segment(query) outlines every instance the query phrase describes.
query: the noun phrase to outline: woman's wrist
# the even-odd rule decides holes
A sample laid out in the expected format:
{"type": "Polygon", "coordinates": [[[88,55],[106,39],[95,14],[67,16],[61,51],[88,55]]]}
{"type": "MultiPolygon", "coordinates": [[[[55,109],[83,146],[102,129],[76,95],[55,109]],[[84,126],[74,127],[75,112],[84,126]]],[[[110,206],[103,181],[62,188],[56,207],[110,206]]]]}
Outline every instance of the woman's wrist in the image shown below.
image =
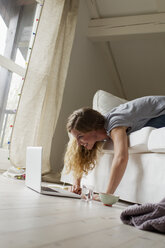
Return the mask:
{"type": "Polygon", "coordinates": [[[80,187],[81,182],[81,178],[79,178],[75,180],[74,184],[80,187]]]}

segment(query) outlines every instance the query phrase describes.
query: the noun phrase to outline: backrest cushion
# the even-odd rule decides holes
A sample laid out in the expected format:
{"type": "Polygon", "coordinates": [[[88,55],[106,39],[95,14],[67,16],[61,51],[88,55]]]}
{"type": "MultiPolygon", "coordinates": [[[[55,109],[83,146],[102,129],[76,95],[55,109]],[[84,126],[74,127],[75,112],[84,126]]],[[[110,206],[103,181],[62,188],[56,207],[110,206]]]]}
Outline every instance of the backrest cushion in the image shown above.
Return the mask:
{"type": "Polygon", "coordinates": [[[128,101],[126,100],[118,97],[111,94],[107,92],[102,90],[98,90],[95,94],[93,100],[93,109],[97,110],[98,111],[102,114],[104,115],[106,114],[115,107],[119,106],[119,105],[124,103],[128,101]]]}

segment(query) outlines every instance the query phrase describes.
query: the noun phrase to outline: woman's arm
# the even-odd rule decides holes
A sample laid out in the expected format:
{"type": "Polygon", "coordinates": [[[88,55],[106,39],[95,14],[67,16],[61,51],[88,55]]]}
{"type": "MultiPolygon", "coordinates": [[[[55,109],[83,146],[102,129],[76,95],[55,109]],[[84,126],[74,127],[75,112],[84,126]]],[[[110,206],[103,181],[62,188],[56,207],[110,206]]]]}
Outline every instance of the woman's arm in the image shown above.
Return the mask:
{"type": "Polygon", "coordinates": [[[114,157],[113,159],[110,173],[110,177],[108,187],[106,193],[113,194],[118,186],[123,176],[127,165],[128,159],[128,138],[126,132],[126,127],[118,127],[111,130],[111,137],[113,141],[114,145],[114,157]]]}

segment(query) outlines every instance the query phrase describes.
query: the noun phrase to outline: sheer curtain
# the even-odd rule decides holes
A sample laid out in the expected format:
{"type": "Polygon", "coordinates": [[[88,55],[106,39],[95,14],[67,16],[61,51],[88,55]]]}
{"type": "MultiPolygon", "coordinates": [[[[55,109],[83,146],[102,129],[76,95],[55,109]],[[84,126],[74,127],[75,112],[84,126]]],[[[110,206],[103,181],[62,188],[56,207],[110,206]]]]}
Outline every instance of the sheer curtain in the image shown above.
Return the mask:
{"type": "Polygon", "coordinates": [[[10,159],[13,165],[21,168],[25,167],[26,151],[26,146],[43,146],[43,172],[50,172],[50,165],[49,161],[53,134],[55,129],[59,114],[63,96],[63,92],[70,58],[77,18],[78,6],[79,0],[45,0],[41,15],[39,22],[36,38],[34,44],[23,87],[13,130],[10,148],[10,159]]]}

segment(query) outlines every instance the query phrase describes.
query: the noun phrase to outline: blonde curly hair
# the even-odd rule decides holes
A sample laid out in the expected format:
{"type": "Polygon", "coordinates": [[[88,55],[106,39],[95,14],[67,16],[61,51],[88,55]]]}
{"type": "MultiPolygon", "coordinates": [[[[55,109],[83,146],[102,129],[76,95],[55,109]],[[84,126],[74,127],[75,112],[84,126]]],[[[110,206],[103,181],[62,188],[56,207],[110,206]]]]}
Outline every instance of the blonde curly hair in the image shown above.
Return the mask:
{"type": "MultiPolygon", "coordinates": [[[[68,174],[71,170],[75,179],[81,178],[83,174],[88,174],[88,172],[94,168],[96,164],[97,158],[98,153],[97,152],[100,148],[102,144],[102,142],[96,142],[91,150],[87,149],[83,146],[78,145],[77,140],[73,137],[71,137],[67,145],[66,150],[64,157],[65,170],[68,174]]],[[[90,108],[82,108],[80,109],[75,111],[69,116],[67,124],[67,130],[69,133],[74,129],[84,133],[94,130],[102,129],[104,127],[105,119],[103,115],[102,115],[97,111],[90,108]]]]}

